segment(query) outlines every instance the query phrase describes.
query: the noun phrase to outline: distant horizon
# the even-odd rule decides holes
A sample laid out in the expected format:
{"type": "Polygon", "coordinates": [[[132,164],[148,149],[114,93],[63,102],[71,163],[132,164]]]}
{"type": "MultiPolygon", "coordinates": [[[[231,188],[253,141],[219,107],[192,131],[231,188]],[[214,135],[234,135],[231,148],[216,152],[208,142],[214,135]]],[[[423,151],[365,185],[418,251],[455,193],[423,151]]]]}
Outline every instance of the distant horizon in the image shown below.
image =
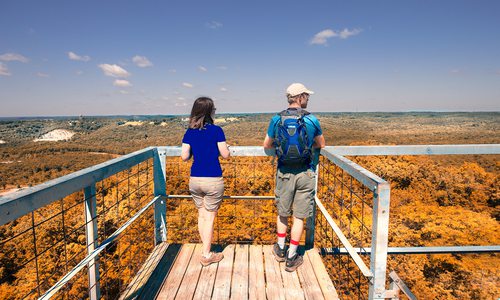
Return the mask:
{"type": "MultiPolygon", "coordinates": [[[[189,116],[189,114],[126,114],[106,115],[51,115],[29,116],[0,116],[0,121],[9,120],[15,120],[22,119],[26,120],[33,119],[46,119],[55,118],[59,119],[72,118],[113,118],[136,117],[178,117],[189,116]]],[[[442,110],[443,111],[431,110],[410,110],[408,111],[310,111],[311,113],[318,114],[349,114],[382,113],[392,114],[411,113],[441,113],[445,114],[462,113],[500,113],[500,110],[468,111],[453,110],[448,111],[442,110]]],[[[269,112],[225,112],[217,113],[216,116],[229,115],[247,115],[270,114],[274,114],[278,111],[271,111],[269,112]]]]}

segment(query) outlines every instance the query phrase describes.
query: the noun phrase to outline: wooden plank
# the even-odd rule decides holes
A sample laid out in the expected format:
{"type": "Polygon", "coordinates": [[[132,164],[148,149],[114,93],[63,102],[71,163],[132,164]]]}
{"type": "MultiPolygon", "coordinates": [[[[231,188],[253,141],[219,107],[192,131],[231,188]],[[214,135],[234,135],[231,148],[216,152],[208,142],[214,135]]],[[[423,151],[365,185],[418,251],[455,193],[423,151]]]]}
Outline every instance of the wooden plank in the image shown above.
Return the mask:
{"type": "Polygon", "coordinates": [[[231,281],[234,256],[234,252],[235,248],[234,245],[229,245],[223,250],[224,258],[219,264],[216,277],[213,294],[213,299],[229,299],[230,295],[231,281]]]}
{"type": "Polygon", "coordinates": [[[235,245],[235,258],[233,272],[232,276],[231,293],[231,299],[248,299],[249,276],[248,272],[249,264],[249,252],[248,254],[249,249],[248,245],[240,245],[235,245]]]}
{"type": "Polygon", "coordinates": [[[280,269],[280,263],[276,261],[272,253],[272,245],[264,245],[263,248],[265,264],[266,284],[266,292],[267,298],[271,300],[275,299],[279,299],[281,300],[285,299],[285,292],[284,292],[280,269]]]}
{"type": "Polygon", "coordinates": [[[175,298],[178,290],[190,261],[195,245],[193,244],[187,244],[182,246],[182,248],[176,260],[172,269],[162,287],[157,297],[157,299],[163,300],[175,298]]]}
{"type": "Polygon", "coordinates": [[[249,251],[249,281],[249,299],[264,300],[266,299],[266,294],[264,272],[263,251],[261,245],[251,245],[249,251]]]}
{"type": "Polygon", "coordinates": [[[202,268],[201,274],[196,289],[193,299],[197,300],[206,299],[211,299],[218,267],[218,264],[214,263],[202,268]]]}
{"type": "Polygon", "coordinates": [[[179,288],[175,299],[192,299],[194,295],[197,285],[199,277],[201,272],[202,266],[200,262],[202,244],[196,244],[190,261],[179,288]]]}
{"type": "Polygon", "coordinates": [[[182,247],[182,244],[169,244],[167,249],[163,256],[154,270],[145,286],[142,289],[139,295],[138,294],[138,299],[155,299],[162,286],[174,264],[182,247]]]}
{"type": "Polygon", "coordinates": [[[315,274],[311,263],[308,255],[304,255],[303,259],[304,259],[303,263],[297,270],[299,279],[301,283],[304,292],[305,298],[309,300],[324,299],[322,292],[315,274]]]}
{"type": "Polygon", "coordinates": [[[335,300],[339,299],[339,297],[331,279],[324,265],[319,253],[318,249],[309,249],[306,253],[309,258],[320,287],[322,291],[323,295],[326,300],[335,300]]]}
{"type": "Polygon", "coordinates": [[[296,271],[292,272],[287,272],[284,267],[284,263],[283,263],[281,268],[280,268],[283,281],[285,296],[286,300],[293,299],[298,299],[303,300],[304,298],[304,293],[301,287],[297,272],[296,271]]]}
{"type": "Polygon", "coordinates": [[[166,251],[168,247],[168,243],[161,243],[155,247],[140,269],[124,291],[120,296],[118,300],[127,300],[136,299],[147,282],[166,251]]]}

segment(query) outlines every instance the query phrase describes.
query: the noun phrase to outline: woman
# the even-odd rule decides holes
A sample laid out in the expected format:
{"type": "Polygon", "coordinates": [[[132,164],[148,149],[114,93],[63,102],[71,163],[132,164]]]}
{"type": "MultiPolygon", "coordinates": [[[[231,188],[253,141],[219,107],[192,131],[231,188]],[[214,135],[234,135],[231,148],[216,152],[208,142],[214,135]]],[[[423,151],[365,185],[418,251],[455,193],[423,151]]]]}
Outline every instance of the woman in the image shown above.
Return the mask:
{"type": "Polygon", "coordinates": [[[182,148],[181,157],[183,161],[188,161],[192,154],[193,158],[193,163],[191,169],[189,188],[195,204],[198,209],[198,228],[203,245],[202,254],[200,261],[203,266],[207,266],[213,263],[217,263],[223,259],[223,253],[215,253],[210,251],[213,233],[215,217],[222,201],[224,189],[224,182],[222,176],[222,171],[218,157],[228,158],[230,154],[222,128],[213,124],[213,120],[216,109],[213,100],[207,97],[201,97],[196,99],[193,105],[189,121],[189,126],[182,140],[182,148]]]}

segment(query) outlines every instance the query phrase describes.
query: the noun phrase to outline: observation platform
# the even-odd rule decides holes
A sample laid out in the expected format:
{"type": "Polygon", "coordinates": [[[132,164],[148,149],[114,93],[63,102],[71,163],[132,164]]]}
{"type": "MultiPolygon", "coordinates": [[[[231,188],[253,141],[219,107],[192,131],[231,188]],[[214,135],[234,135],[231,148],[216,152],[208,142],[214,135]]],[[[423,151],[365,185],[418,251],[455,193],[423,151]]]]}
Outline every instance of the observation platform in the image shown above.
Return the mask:
{"type": "Polygon", "coordinates": [[[230,244],[223,248],[217,247],[224,253],[224,259],[220,262],[203,268],[199,261],[201,248],[201,244],[174,244],[160,243],[154,250],[120,297],[124,300],[135,299],[280,299],[339,299],[337,293],[320,256],[318,249],[311,249],[304,252],[303,248],[298,251],[304,254],[304,262],[295,272],[286,272],[284,264],[277,262],[272,253],[272,245],[260,245],[230,244]]]}
{"type": "Polygon", "coordinates": [[[262,147],[231,147],[231,160],[222,163],[226,195],[215,222],[213,243],[220,245],[225,257],[220,263],[203,268],[199,262],[200,248],[196,223],[196,210],[190,199],[188,187],[189,176],[188,165],[179,159],[181,149],[177,146],[149,147],[0,198],[0,267],[7,271],[0,273],[0,291],[16,291],[12,299],[230,299],[368,299],[372,300],[416,298],[403,280],[411,277],[392,255],[399,254],[500,254],[500,245],[483,245],[415,246],[389,247],[389,231],[391,200],[391,184],[347,157],[368,156],[433,155],[500,155],[500,144],[469,145],[330,146],[322,149],[316,176],[316,193],[313,215],[305,221],[305,233],[301,242],[304,264],[290,274],[273,257],[271,244],[275,242],[276,214],[274,200],[275,161],[266,155],[262,147]],[[396,271],[400,271],[406,277],[400,278],[396,271]]]}

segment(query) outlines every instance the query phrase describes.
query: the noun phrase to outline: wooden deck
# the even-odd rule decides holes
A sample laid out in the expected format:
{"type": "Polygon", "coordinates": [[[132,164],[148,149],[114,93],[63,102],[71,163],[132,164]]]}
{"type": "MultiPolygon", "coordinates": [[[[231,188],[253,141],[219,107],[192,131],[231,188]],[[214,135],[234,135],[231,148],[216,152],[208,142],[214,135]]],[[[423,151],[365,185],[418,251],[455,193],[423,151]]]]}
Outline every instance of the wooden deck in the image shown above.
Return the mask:
{"type": "Polygon", "coordinates": [[[132,282],[123,293],[120,299],[237,299],[338,299],[337,293],[316,249],[307,250],[304,254],[304,263],[294,272],[286,272],[284,264],[276,261],[272,253],[272,245],[229,245],[223,249],[224,259],[219,263],[204,267],[199,263],[201,244],[170,245],[163,244],[157,246],[132,282]]]}

